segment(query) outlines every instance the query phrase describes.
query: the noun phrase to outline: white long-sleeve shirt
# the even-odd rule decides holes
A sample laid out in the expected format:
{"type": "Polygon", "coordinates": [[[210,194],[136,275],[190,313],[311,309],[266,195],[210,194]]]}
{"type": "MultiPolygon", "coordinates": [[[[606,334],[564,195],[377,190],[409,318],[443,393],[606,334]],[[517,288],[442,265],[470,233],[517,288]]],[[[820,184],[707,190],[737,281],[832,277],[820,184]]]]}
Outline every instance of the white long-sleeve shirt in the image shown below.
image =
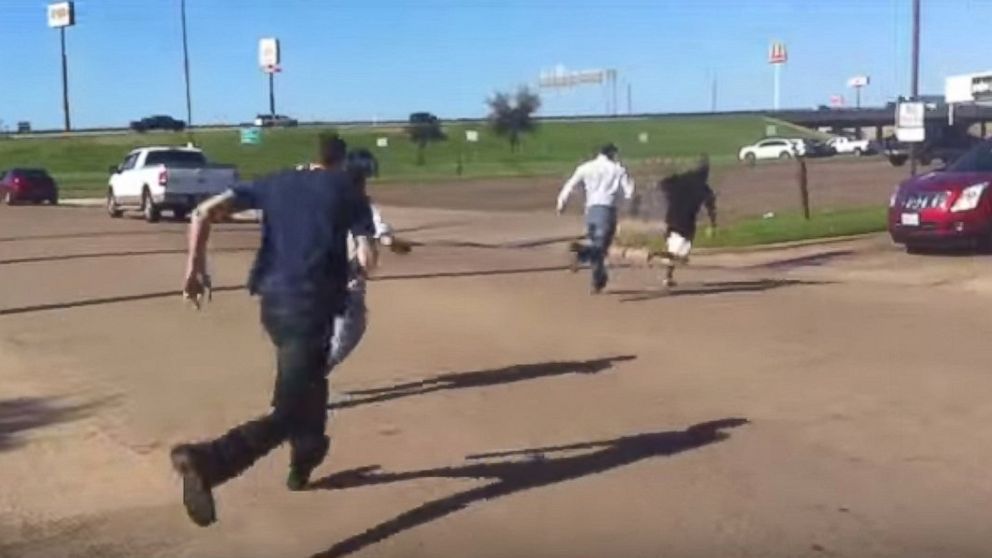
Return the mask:
{"type": "Polygon", "coordinates": [[[564,185],[558,197],[557,206],[559,211],[563,210],[575,186],[580,183],[584,184],[586,203],[586,208],[594,206],[604,206],[615,207],[619,201],[621,193],[627,201],[632,198],[634,193],[634,183],[627,171],[622,165],[601,154],[594,159],[580,165],[569,180],[564,185]]]}

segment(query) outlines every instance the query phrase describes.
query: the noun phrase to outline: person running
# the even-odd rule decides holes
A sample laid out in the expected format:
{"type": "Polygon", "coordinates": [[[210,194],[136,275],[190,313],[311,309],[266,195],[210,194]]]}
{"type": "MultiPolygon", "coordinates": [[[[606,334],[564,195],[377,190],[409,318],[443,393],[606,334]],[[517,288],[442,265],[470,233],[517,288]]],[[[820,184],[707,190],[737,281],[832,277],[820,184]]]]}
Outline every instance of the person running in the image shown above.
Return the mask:
{"type": "Polygon", "coordinates": [[[578,166],[573,174],[560,191],[557,202],[557,213],[561,215],[575,186],[582,182],[585,190],[586,220],[588,244],[574,243],[570,246],[573,256],[572,270],[576,271],[580,263],[590,263],[592,268],[592,291],[595,295],[604,289],[608,281],[608,273],[606,267],[606,259],[616,231],[617,223],[617,207],[622,196],[627,200],[631,200],[634,194],[634,184],[625,167],[617,161],[619,149],[611,143],[602,147],[597,157],[578,166]]]}
{"type": "Polygon", "coordinates": [[[695,169],[669,176],[659,182],[658,187],[663,194],[667,204],[665,217],[666,231],[666,251],[656,255],[661,255],[667,272],[663,283],[667,288],[676,286],[674,275],[676,264],[687,264],[697,230],[697,219],[700,209],[705,206],[711,224],[707,229],[707,235],[711,236],[717,225],[716,196],[708,183],[710,166],[708,156],[703,155],[695,169]]]}
{"type": "MultiPolygon", "coordinates": [[[[262,211],[261,244],[249,277],[249,292],[260,297],[261,322],[276,348],[277,371],[271,412],[237,426],[214,440],[176,445],[170,452],[171,463],[183,482],[183,499],[188,515],[197,525],[206,526],[217,520],[212,489],[246,470],[258,459],[288,440],[291,452],[287,486],[292,490],[304,489],[313,470],[324,460],[330,443],[325,433],[328,401],[327,352],[334,325],[334,316],[343,313],[347,298],[348,270],[347,232],[361,226],[371,235],[372,217],[368,199],[353,187],[351,176],[338,169],[346,154],[347,145],[338,137],[320,137],[319,159],[326,169],[309,171],[288,170],[236,187],[201,204],[194,213],[189,233],[189,257],[182,295],[198,308],[209,295],[209,279],[206,274],[207,246],[212,223],[235,211],[254,208],[262,211]]],[[[362,244],[357,257],[367,269],[374,260],[366,242],[362,244]]]]}

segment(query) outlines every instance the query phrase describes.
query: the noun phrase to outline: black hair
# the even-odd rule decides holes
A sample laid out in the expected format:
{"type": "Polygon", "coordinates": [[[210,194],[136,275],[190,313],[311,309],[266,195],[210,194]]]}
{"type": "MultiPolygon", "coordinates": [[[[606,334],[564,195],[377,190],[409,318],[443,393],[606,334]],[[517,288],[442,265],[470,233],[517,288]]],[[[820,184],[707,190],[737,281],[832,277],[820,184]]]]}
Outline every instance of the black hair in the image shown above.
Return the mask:
{"type": "Polygon", "coordinates": [[[607,143],[600,148],[600,153],[612,159],[616,156],[619,151],[618,147],[612,143],[607,143]]]}
{"type": "Polygon", "coordinates": [[[336,167],[345,161],[347,152],[347,143],[336,133],[325,133],[318,136],[318,159],[321,164],[328,168],[336,167]]]}

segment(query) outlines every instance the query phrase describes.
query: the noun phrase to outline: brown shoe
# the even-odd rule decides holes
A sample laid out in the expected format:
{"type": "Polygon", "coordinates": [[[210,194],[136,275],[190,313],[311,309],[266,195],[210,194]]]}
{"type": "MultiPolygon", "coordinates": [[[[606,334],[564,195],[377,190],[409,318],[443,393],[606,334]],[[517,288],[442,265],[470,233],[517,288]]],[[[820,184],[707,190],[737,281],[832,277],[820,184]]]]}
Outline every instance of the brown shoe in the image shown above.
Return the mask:
{"type": "Polygon", "coordinates": [[[173,468],[182,477],[183,483],[183,502],[189,517],[197,525],[203,527],[208,526],[216,521],[216,510],[211,488],[205,469],[204,457],[194,445],[184,444],[172,449],[170,456],[173,468]]]}

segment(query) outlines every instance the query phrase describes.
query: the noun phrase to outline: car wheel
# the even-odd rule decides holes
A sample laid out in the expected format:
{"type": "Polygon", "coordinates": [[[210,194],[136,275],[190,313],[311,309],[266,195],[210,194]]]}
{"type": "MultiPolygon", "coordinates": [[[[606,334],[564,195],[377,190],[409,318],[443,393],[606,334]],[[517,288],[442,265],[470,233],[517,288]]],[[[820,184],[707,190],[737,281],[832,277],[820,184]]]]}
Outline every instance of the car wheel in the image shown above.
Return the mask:
{"type": "Polygon", "coordinates": [[[48,203],[53,206],[55,206],[59,204],[59,199],[57,195],[56,195],[54,196],[53,196],[48,199],[48,203]]]}
{"type": "Polygon", "coordinates": [[[855,148],[853,152],[856,157],[861,157],[863,156],[863,152],[861,148],[855,148]]]}
{"type": "Polygon", "coordinates": [[[784,151],[780,153],[779,158],[781,160],[788,160],[792,158],[792,156],[788,151],[784,151]]]}
{"type": "Polygon", "coordinates": [[[919,159],[920,164],[923,166],[928,166],[932,163],[932,159],[928,156],[921,156],[919,159]]]}
{"type": "Polygon", "coordinates": [[[756,162],[756,155],[753,153],[748,152],[750,153],[746,153],[744,158],[747,165],[752,167],[755,166],[756,162]]]}
{"type": "Polygon", "coordinates": [[[899,167],[903,166],[907,161],[908,158],[905,156],[890,156],[889,161],[892,166],[899,167]]]}
{"type": "Polygon", "coordinates": [[[161,219],[160,210],[154,203],[147,189],[143,194],[142,203],[142,209],[145,220],[149,223],[156,223],[161,219]]]}
{"type": "Polygon", "coordinates": [[[123,215],[123,211],[121,210],[113,193],[113,189],[108,189],[106,199],[106,208],[108,215],[112,218],[119,218],[123,215]]]}

